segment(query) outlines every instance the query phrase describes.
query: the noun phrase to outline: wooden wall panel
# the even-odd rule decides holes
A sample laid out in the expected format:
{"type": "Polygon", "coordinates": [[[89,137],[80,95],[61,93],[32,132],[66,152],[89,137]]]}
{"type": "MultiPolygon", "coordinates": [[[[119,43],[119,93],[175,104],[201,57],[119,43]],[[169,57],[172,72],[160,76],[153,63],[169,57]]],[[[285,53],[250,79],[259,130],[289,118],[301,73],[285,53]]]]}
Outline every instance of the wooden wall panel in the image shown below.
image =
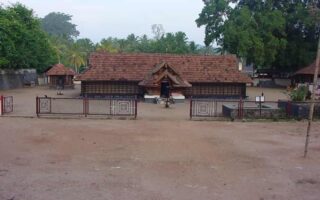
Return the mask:
{"type": "Polygon", "coordinates": [[[245,96],[245,94],[243,94],[243,87],[245,87],[245,84],[230,84],[224,83],[226,84],[212,83],[192,83],[192,87],[186,89],[185,94],[187,96],[219,96],[223,97],[238,96],[245,96]]]}
{"type": "Polygon", "coordinates": [[[141,93],[137,82],[117,82],[99,81],[92,81],[88,82],[82,82],[81,87],[81,93],[84,94],[90,95],[91,94],[104,94],[109,95],[107,94],[124,95],[133,95],[141,93]]]}
{"type": "MultiPolygon", "coordinates": [[[[81,91],[82,95],[143,95],[143,90],[147,92],[148,90],[150,94],[157,94],[161,91],[153,91],[154,89],[146,88],[144,89],[138,86],[138,82],[128,82],[122,81],[124,82],[108,81],[89,81],[85,82],[83,81],[81,85],[81,91]]],[[[173,90],[170,92],[181,92],[188,97],[192,96],[203,97],[217,97],[222,98],[227,97],[225,98],[232,97],[245,97],[246,95],[245,84],[209,83],[192,83],[192,88],[180,89],[173,90]]]]}

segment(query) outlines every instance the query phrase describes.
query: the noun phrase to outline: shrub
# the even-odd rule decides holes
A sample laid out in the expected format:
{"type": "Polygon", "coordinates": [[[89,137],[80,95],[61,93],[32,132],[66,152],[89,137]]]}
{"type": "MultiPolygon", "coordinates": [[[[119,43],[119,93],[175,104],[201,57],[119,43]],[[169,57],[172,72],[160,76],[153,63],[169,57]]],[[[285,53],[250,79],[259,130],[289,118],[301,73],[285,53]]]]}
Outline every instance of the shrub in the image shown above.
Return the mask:
{"type": "Polygon", "coordinates": [[[305,86],[302,86],[298,87],[299,88],[293,90],[290,94],[290,97],[292,101],[304,101],[306,99],[306,95],[307,96],[309,91],[307,87],[305,86]]]}

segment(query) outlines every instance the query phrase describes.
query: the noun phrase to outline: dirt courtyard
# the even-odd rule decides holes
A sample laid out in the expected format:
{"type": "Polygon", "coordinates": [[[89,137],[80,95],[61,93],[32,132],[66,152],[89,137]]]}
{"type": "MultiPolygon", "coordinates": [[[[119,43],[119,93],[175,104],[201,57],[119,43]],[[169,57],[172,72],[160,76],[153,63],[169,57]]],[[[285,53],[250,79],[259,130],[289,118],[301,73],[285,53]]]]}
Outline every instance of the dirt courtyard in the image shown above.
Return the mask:
{"type": "Polygon", "coordinates": [[[96,200],[130,200],[134,199],[147,200],[193,200],[197,199],[255,200],[279,199],[284,200],[320,200],[320,123],[314,123],[308,159],[302,159],[306,122],[243,123],[239,122],[222,122],[155,120],[120,120],[58,119],[15,118],[0,118],[0,200],[55,200],[59,199],[96,200]]]}
{"type": "MultiPolygon", "coordinates": [[[[14,112],[0,119],[0,200],[55,200],[59,199],[96,200],[181,200],[209,199],[244,200],[271,200],[275,199],[286,200],[320,200],[320,123],[316,121],[313,125],[309,156],[307,159],[302,158],[307,122],[270,122],[258,123],[195,121],[189,121],[189,102],[174,105],[168,110],[161,105],[138,103],[138,120],[74,119],[57,119],[35,118],[35,97],[47,95],[56,98],[56,91],[38,87],[3,91],[2,95],[14,95],[14,112]]],[[[249,100],[263,92],[268,100],[275,100],[288,98],[284,90],[272,89],[248,88],[249,100]]],[[[79,85],[75,90],[65,90],[63,97],[79,97],[79,85]]]]}

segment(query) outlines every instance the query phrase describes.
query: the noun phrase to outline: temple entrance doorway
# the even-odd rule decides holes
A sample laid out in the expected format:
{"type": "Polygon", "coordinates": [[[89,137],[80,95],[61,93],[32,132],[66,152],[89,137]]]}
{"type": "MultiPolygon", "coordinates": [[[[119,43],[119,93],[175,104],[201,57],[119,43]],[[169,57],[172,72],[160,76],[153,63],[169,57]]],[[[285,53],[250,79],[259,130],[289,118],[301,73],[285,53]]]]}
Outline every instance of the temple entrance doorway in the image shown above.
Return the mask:
{"type": "Polygon", "coordinates": [[[161,87],[160,96],[164,98],[168,98],[170,97],[170,93],[169,89],[170,91],[170,86],[168,81],[165,81],[161,82],[161,87]]]}

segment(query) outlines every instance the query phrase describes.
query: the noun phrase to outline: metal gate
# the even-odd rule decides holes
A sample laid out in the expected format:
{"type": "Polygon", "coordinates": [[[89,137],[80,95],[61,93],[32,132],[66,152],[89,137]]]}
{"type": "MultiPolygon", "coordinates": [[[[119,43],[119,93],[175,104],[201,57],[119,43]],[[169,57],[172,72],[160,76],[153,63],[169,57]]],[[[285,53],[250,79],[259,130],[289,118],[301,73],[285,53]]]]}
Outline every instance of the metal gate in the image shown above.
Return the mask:
{"type": "Polygon", "coordinates": [[[123,98],[120,99],[112,98],[63,98],[41,97],[36,97],[36,112],[37,116],[44,115],[52,115],[56,114],[61,115],[66,115],[89,116],[118,116],[137,117],[137,99],[133,99],[123,98]]]}
{"type": "Polygon", "coordinates": [[[1,99],[1,112],[0,112],[1,114],[5,114],[13,112],[13,96],[2,96],[0,97],[1,99]]]}
{"type": "Polygon", "coordinates": [[[235,108],[236,114],[236,118],[242,119],[243,117],[243,106],[244,102],[240,99],[241,100],[233,100],[213,99],[192,99],[190,102],[190,119],[197,118],[220,118],[225,117],[223,113],[226,106],[231,106],[229,107],[235,108]]]}
{"type": "MultiPolygon", "coordinates": [[[[258,98],[256,101],[244,100],[241,99],[237,100],[230,100],[208,99],[192,99],[190,103],[190,119],[197,118],[209,118],[213,119],[215,118],[219,119],[223,118],[238,119],[269,119],[273,120],[294,118],[301,119],[307,119],[308,117],[310,102],[302,102],[280,101],[262,101],[258,98]]],[[[320,117],[320,102],[316,101],[317,105],[315,109],[315,117],[320,117]]]]}

